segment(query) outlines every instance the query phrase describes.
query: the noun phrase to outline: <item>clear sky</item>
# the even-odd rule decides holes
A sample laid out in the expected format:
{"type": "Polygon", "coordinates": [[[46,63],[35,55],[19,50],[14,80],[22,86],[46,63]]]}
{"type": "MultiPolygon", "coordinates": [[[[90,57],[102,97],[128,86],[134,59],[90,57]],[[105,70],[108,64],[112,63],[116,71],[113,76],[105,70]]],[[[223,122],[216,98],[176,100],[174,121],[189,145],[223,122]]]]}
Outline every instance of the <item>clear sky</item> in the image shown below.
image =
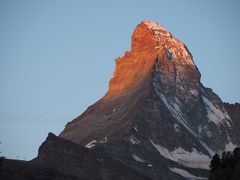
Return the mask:
{"type": "Polygon", "coordinates": [[[203,0],[199,1],[195,0],[111,0],[107,1],[103,0],[75,0],[0,0],[0,142],[0,148],[1,154],[9,158],[31,159],[36,156],[39,145],[43,142],[49,131],[59,134],[67,122],[79,115],[88,107],[104,95],[108,87],[108,82],[112,76],[115,64],[113,59],[123,55],[125,51],[130,50],[130,38],[135,27],[144,19],[158,22],[169,30],[178,38],[185,42],[192,54],[196,63],[202,74],[202,81],[205,86],[210,87],[226,102],[240,102],[240,61],[239,57],[240,49],[240,0],[203,0]]]}

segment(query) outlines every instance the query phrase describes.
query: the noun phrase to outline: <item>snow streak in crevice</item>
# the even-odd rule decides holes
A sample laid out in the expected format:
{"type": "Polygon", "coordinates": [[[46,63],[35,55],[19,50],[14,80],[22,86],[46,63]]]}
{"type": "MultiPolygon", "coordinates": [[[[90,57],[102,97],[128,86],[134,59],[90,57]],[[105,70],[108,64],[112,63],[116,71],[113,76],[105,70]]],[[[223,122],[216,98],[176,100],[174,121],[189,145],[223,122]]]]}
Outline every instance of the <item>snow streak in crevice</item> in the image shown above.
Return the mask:
{"type": "Polygon", "coordinates": [[[190,128],[188,123],[185,118],[183,113],[180,108],[179,105],[174,102],[172,102],[168,100],[167,99],[163,93],[162,94],[159,88],[158,83],[159,70],[157,66],[155,66],[153,77],[153,87],[155,92],[164,104],[168,109],[174,118],[188,130],[199,142],[207,151],[209,154],[209,155],[213,156],[214,155],[214,151],[210,148],[200,139],[198,135],[194,130],[190,128]]]}

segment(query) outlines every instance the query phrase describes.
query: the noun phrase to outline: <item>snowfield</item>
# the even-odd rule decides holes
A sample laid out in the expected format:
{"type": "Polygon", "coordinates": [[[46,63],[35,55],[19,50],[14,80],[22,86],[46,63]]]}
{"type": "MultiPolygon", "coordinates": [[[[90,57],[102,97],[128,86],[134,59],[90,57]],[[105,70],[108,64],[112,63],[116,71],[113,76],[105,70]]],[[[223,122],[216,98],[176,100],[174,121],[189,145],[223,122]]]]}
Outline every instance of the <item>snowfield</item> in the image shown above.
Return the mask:
{"type": "Polygon", "coordinates": [[[198,177],[191,174],[187,171],[186,170],[173,167],[174,168],[168,168],[173,172],[179,174],[187,179],[192,180],[206,180],[209,178],[202,177],[198,177]]]}
{"type": "Polygon", "coordinates": [[[202,153],[197,151],[198,150],[194,149],[190,152],[185,150],[181,147],[176,148],[174,151],[170,151],[166,148],[163,147],[163,146],[155,144],[150,138],[150,141],[152,144],[158,151],[161,155],[168,159],[176,162],[186,167],[196,168],[203,169],[209,169],[210,161],[211,161],[210,157],[202,153]]]}

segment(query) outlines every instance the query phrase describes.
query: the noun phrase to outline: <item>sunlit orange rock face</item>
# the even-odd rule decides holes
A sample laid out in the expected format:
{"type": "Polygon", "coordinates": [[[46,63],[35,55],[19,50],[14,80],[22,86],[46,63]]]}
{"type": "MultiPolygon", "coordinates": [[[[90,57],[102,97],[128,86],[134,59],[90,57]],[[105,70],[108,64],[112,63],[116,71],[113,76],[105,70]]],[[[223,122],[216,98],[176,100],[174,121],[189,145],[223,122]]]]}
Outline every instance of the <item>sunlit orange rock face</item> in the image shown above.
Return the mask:
{"type": "Polygon", "coordinates": [[[172,36],[172,34],[158,24],[150,21],[142,21],[136,28],[132,36],[131,48],[131,52],[126,52],[124,56],[116,59],[116,66],[113,78],[110,82],[109,89],[106,96],[108,98],[115,98],[124,95],[128,93],[135,92],[141,89],[144,90],[149,87],[149,83],[153,80],[152,77],[154,70],[158,75],[154,78],[159,78],[158,82],[162,87],[166,96],[175,95],[179,96],[183,103],[188,103],[185,97],[188,96],[191,98],[197,98],[200,90],[199,86],[200,78],[200,74],[194,63],[191,55],[186,46],[179,40],[172,36]]]}

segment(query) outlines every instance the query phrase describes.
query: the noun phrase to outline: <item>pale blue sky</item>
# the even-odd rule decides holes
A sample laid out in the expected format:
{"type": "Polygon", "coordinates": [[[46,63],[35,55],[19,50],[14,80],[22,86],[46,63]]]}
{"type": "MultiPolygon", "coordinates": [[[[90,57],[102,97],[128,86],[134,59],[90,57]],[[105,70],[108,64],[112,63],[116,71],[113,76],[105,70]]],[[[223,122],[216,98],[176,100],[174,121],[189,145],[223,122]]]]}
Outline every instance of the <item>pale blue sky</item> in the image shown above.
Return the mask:
{"type": "Polygon", "coordinates": [[[150,0],[146,1],[136,0],[107,1],[101,0],[91,1],[75,0],[0,0],[0,118],[0,149],[4,155],[10,158],[20,157],[30,159],[36,156],[39,145],[43,142],[49,131],[58,135],[66,123],[82,113],[86,108],[104,95],[108,87],[108,82],[112,76],[114,69],[114,59],[123,55],[125,51],[130,50],[130,40],[132,32],[139,22],[144,19],[158,22],[169,30],[178,38],[185,42],[192,54],[197,65],[201,72],[204,85],[213,89],[223,100],[231,103],[240,101],[240,86],[239,82],[240,74],[239,68],[240,36],[240,4],[238,0],[211,0],[196,1],[192,0],[150,0]]]}

